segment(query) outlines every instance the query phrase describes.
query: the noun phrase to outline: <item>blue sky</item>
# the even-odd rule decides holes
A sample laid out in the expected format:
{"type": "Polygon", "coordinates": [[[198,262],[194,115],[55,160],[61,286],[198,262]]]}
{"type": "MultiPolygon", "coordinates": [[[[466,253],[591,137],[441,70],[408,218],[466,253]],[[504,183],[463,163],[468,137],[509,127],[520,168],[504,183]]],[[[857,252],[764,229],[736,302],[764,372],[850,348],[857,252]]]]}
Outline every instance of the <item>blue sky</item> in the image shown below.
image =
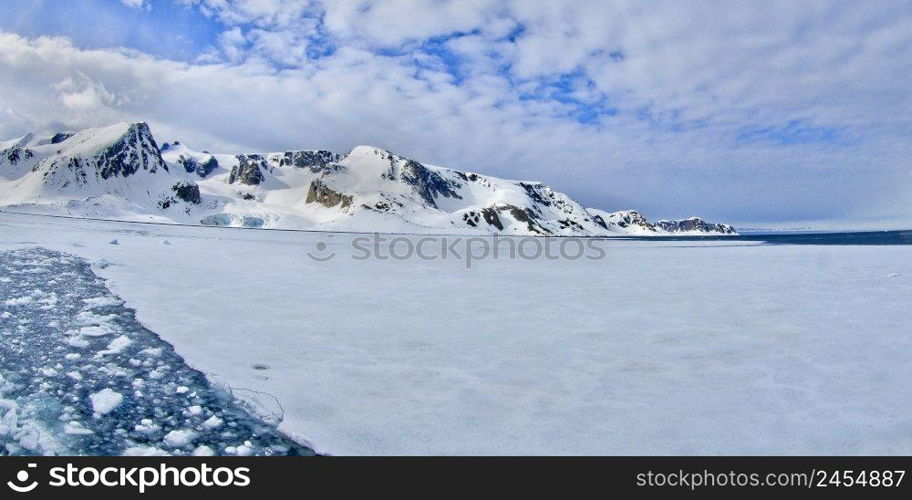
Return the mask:
{"type": "Polygon", "coordinates": [[[912,3],[873,0],[860,10],[854,2],[655,1],[361,0],[121,0],[0,1],[0,136],[7,139],[30,131],[91,126],[124,120],[147,120],[162,139],[178,138],[198,149],[259,151],[322,146],[343,152],[360,143],[381,146],[425,162],[508,177],[542,180],[588,205],[610,210],[636,208],[651,218],[697,216],[749,225],[912,226],[912,92],[912,3]]]}
{"type": "Polygon", "coordinates": [[[62,2],[53,0],[3,1],[4,15],[0,17],[0,29],[32,37],[45,35],[67,37],[80,47],[91,48],[129,47],[159,57],[180,60],[193,60],[214,43],[224,28],[222,24],[185,5],[170,1],[145,3],[155,8],[137,8],[116,0],[82,0],[62,2]]]}

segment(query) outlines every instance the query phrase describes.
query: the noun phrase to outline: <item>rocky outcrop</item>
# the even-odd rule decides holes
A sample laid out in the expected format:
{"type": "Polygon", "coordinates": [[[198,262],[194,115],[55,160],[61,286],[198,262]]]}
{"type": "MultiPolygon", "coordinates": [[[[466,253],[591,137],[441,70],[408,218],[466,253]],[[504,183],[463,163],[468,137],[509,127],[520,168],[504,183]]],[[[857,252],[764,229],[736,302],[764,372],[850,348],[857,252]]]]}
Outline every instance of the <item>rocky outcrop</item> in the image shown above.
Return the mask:
{"type": "Polygon", "coordinates": [[[540,224],[537,216],[528,208],[523,209],[512,205],[501,205],[496,208],[500,212],[508,212],[513,218],[519,222],[525,223],[528,231],[535,234],[550,234],[551,232],[540,224]]]}
{"type": "Polygon", "coordinates": [[[317,150],[315,151],[303,150],[301,151],[286,151],[278,160],[280,166],[293,166],[297,168],[307,168],[316,173],[322,171],[335,162],[341,157],[337,154],[326,150],[317,150]]]}
{"type": "Polygon", "coordinates": [[[201,196],[199,187],[197,184],[190,182],[179,182],[172,187],[176,197],[181,200],[193,204],[201,204],[201,196]]]}
{"type": "Polygon", "coordinates": [[[34,134],[28,134],[15,143],[0,151],[0,168],[7,164],[14,167],[18,165],[20,161],[24,161],[32,158],[33,154],[32,152],[27,146],[34,138],[34,134]]]}
{"type": "Polygon", "coordinates": [[[320,180],[316,179],[311,184],[308,191],[306,199],[306,203],[318,203],[328,208],[339,205],[343,208],[348,208],[351,204],[353,199],[352,196],[346,195],[339,193],[328,186],[320,180]]]}
{"type": "Polygon", "coordinates": [[[534,234],[551,234],[551,231],[546,228],[541,224],[537,214],[532,210],[528,208],[521,208],[517,206],[509,204],[499,204],[494,206],[476,210],[470,210],[463,214],[462,219],[469,227],[485,227],[485,223],[488,229],[495,228],[499,231],[503,231],[506,227],[504,217],[508,216],[525,226],[525,229],[534,234]]]}
{"type": "Polygon", "coordinates": [[[195,174],[202,178],[206,177],[214,171],[219,166],[218,162],[214,156],[211,156],[207,159],[201,162],[190,156],[179,155],[178,162],[186,172],[195,174]]]}
{"type": "Polygon", "coordinates": [[[404,165],[400,168],[400,176],[402,181],[412,186],[420,197],[431,207],[437,208],[436,197],[440,196],[461,199],[461,196],[456,191],[460,186],[455,182],[446,180],[438,173],[430,170],[422,164],[412,160],[406,160],[404,165]]]}
{"type": "Polygon", "coordinates": [[[173,197],[172,195],[160,201],[158,206],[162,209],[167,209],[174,205],[179,201],[195,205],[201,204],[201,196],[199,186],[193,182],[181,181],[172,186],[173,197]]]}
{"type": "Polygon", "coordinates": [[[60,132],[62,133],[57,133],[51,138],[50,143],[53,144],[58,144],[73,136],[75,134],[71,132],[60,132]]]}
{"type": "Polygon", "coordinates": [[[622,229],[638,229],[649,232],[656,232],[656,227],[651,223],[641,214],[634,210],[627,210],[612,213],[605,216],[596,215],[592,218],[602,226],[608,228],[613,225],[622,229]]]}
{"type": "Polygon", "coordinates": [[[142,169],[150,173],[155,173],[160,170],[169,171],[161,156],[160,151],[147,123],[136,123],[131,125],[125,134],[118,140],[95,155],[93,159],[97,167],[98,175],[105,180],[115,177],[129,177],[142,169]]]}
{"type": "Polygon", "coordinates": [[[236,156],[239,163],[231,168],[228,180],[229,184],[237,183],[247,185],[258,185],[262,183],[265,178],[264,173],[269,167],[262,155],[245,155],[241,154],[236,156]]]}
{"type": "Polygon", "coordinates": [[[18,175],[24,175],[27,171],[41,177],[41,184],[46,190],[74,193],[74,189],[85,189],[92,186],[92,194],[122,194],[130,190],[128,184],[134,183],[144,187],[138,192],[144,192],[152,196],[156,203],[164,197],[172,195],[169,189],[174,180],[168,178],[170,172],[146,123],[126,123],[104,128],[100,137],[92,134],[93,129],[77,133],[59,133],[49,137],[39,139],[30,134],[26,139],[30,148],[13,155],[17,161],[30,160],[19,166],[18,175]],[[124,179],[137,177],[141,172],[143,179],[124,183],[124,179]]]}
{"type": "Polygon", "coordinates": [[[522,187],[530,198],[536,203],[545,206],[551,206],[551,200],[553,197],[553,193],[549,193],[544,185],[540,183],[519,182],[520,187],[522,187]]]}
{"type": "Polygon", "coordinates": [[[737,234],[735,228],[727,224],[713,223],[708,223],[698,217],[693,217],[683,220],[662,220],[655,223],[655,227],[661,231],[668,233],[688,233],[721,234],[737,234]]]}
{"type": "Polygon", "coordinates": [[[463,219],[467,225],[474,227],[480,227],[482,220],[490,226],[494,227],[502,231],[504,227],[496,209],[491,207],[489,207],[479,210],[472,210],[463,215],[463,219]]]}
{"type": "Polygon", "coordinates": [[[32,156],[32,152],[28,149],[23,148],[18,146],[14,146],[7,149],[2,152],[6,158],[10,165],[14,166],[18,164],[20,160],[29,160],[32,156]]]}

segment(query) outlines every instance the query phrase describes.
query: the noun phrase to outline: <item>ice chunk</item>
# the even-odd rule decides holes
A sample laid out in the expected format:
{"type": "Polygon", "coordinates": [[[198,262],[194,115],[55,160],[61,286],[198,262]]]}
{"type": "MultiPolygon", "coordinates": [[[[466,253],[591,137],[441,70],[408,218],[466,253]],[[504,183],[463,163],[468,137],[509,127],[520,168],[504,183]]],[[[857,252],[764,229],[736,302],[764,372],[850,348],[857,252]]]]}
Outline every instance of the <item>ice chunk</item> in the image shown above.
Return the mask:
{"type": "Polygon", "coordinates": [[[106,349],[98,352],[96,356],[102,356],[119,353],[121,351],[132,343],[131,339],[124,335],[121,335],[110,342],[106,349]]]}
{"type": "Polygon", "coordinates": [[[117,316],[115,315],[99,315],[89,311],[83,311],[76,315],[76,320],[79,324],[88,326],[104,324],[109,322],[117,316]]]}
{"type": "Polygon", "coordinates": [[[83,348],[87,347],[89,344],[87,340],[76,335],[69,337],[65,342],[72,347],[83,348]]]}
{"type": "Polygon", "coordinates": [[[84,435],[93,434],[93,431],[86,428],[80,422],[76,421],[70,421],[65,424],[64,429],[64,433],[72,435],[84,435]]]}
{"type": "Polygon", "coordinates": [[[123,456],[169,456],[168,452],[156,447],[148,446],[135,446],[124,449],[123,456]]]}
{"type": "Polygon", "coordinates": [[[173,448],[182,448],[188,446],[198,435],[196,432],[186,429],[176,430],[171,431],[164,436],[163,443],[167,446],[173,448]]]}
{"type": "Polygon", "coordinates": [[[204,445],[201,445],[194,450],[192,454],[195,456],[214,456],[215,454],[214,450],[208,446],[204,445]]]}
{"type": "Polygon", "coordinates": [[[90,398],[94,412],[100,415],[104,415],[110,412],[120,405],[123,401],[123,395],[109,388],[106,388],[91,395],[90,398]]]}
{"type": "Polygon", "coordinates": [[[134,430],[137,432],[149,434],[158,431],[160,428],[160,426],[150,419],[142,419],[140,423],[134,426],[134,430]]]}
{"type": "Polygon", "coordinates": [[[94,326],[82,327],[77,332],[81,335],[94,337],[107,335],[113,332],[113,329],[106,325],[98,325],[94,326]]]}
{"type": "Polygon", "coordinates": [[[123,302],[120,300],[110,296],[98,296],[100,297],[95,297],[83,299],[83,303],[89,308],[102,307],[112,307],[121,305],[123,302]]]}
{"type": "Polygon", "coordinates": [[[248,456],[252,455],[255,451],[253,444],[249,441],[245,441],[243,445],[237,446],[235,453],[239,456],[248,456]]]}
{"type": "Polygon", "coordinates": [[[29,296],[20,297],[9,299],[4,302],[4,305],[11,307],[16,306],[20,306],[28,304],[32,302],[33,298],[29,296]]]}
{"type": "Polygon", "coordinates": [[[210,429],[214,429],[219,427],[223,424],[223,420],[217,416],[213,415],[202,424],[204,428],[210,429]]]}

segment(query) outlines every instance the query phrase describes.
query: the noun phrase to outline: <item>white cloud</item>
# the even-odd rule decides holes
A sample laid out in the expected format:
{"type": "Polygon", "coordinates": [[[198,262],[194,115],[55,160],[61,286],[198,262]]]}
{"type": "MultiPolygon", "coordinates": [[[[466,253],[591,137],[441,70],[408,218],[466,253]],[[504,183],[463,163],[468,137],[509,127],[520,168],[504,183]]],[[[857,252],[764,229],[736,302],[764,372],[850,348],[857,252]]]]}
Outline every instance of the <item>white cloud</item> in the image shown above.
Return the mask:
{"type": "Polygon", "coordinates": [[[158,133],[172,134],[201,149],[240,147],[251,150],[327,147],[342,151],[358,143],[376,144],[430,162],[517,178],[539,178],[589,203],[610,209],[636,207],[653,217],[699,215],[736,221],[799,218],[909,217],[908,204],[912,200],[911,147],[907,139],[912,123],[911,12],[891,3],[875,3],[863,10],[838,2],[736,2],[689,4],[674,2],[521,2],[416,0],[315,2],[286,0],[182,0],[225,24],[225,32],[197,64],[176,63],[122,50],[84,50],[60,39],[0,35],[0,114],[9,117],[0,128],[4,134],[50,124],[83,125],[124,118],[152,120],[158,133]],[[605,112],[579,123],[576,119],[595,108],[605,112]]]}
{"type": "Polygon", "coordinates": [[[261,27],[280,27],[287,28],[298,22],[308,11],[314,7],[315,3],[309,0],[176,0],[180,3],[198,7],[206,14],[217,18],[227,24],[251,23],[261,27]]]}
{"type": "Polygon", "coordinates": [[[127,6],[133,8],[147,8],[149,7],[145,4],[145,0],[121,0],[121,4],[122,3],[127,6]]]}

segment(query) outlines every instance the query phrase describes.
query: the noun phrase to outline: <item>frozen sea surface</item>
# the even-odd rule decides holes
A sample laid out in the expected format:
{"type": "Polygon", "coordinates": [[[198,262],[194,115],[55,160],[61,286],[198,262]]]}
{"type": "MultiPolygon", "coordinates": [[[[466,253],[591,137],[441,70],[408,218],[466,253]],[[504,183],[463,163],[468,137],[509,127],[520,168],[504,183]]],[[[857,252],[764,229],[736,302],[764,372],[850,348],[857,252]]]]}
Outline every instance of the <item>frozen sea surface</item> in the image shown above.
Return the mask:
{"type": "MultiPolygon", "coordinates": [[[[88,258],[115,294],[136,310],[137,320],[169,342],[188,365],[214,380],[276,397],[285,413],[278,430],[321,451],[344,454],[912,454],[912,246],[797,245],[723,241],[610,241],[603,260],[480,260],[468,271],[461,261],[348,259],[352,236],[82,221],[0,213],[0,250],[40,246],[88,258]],[[307,256],[322,245],[330,260],[318,263],[307,256]]],[[[22,292],[11,298],[24,304],[1,307],[10,313],[42,298],[22,292]]],[[[81,335],[104,351],[117,335],[93,336],[81,335]]],[[[268,409],[271,398],[264,396],[254,406],[268,409]]],[[[167,440],[178,444],[188,436],[176,433],[167,440]]],[[[95,416],[80,416],[90,426],[95,416]]]]}
{"type": "MultiPolygon", "coordinates": [[[[171,346],[137,322],[133,312],[106,289],[104,282],[93,273],[89,264],[78,257],[38,248],[0,252],[0,454],[247,454],[284,455],[310,452],[277,432],[267,421],[250,415],[225,388],[212,387],[201,372],[188,368],[171,346]]],[[[276,413],[272,425],[282,417],[276,413]]]]}

